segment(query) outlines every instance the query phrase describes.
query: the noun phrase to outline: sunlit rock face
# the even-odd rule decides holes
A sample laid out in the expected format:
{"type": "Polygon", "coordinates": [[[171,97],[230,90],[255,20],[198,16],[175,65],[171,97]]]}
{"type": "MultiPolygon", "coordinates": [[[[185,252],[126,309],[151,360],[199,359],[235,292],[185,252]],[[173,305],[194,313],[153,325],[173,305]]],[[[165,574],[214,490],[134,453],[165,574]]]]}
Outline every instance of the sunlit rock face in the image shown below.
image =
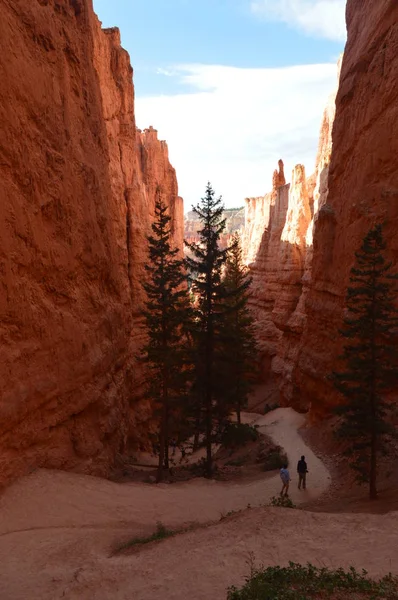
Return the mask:
{"type": "Polygon", "coordinates": [[[337,333],[342,321],[342,311],[350,270],[354,262],[354,254],[368,230],[377,222],[385,223],[385,236],[388,248],[387,253],[397,270],[398,248],[397,228],[398,220],[398,161],[397,157],[398,121],[398,3],[393,0],[374,2],[370,0],[347,0],[347,17],[348,39],[341,68],[340,84],[336,100],[336,112],[333,129],[333,145],[329,167],[320,171],[318,218],[314,226],[311,276],[305,303],[306,323],[293,373],[295,403],[312,408],[314,415],[321,415],[337,402],[337,396],[326,376],[337,366],[340,349],[340,342],[337,333]]]}
{"type": "Polygon", "coordinates": [[[246,225],[243,238],[245,262],[249,264],[252,279],[250,307],[255,317],[257,337],[263,369],[263,375],[268,378],[276,373],[280,374],[283,366],[279,354],[291,329],[296,326],[290,321],[293,316],[301,294],[301,281],[303,276],[307,246],[306,235],[312,216],[311,209],[312,200],[306,178],[304,166],[297,165],[292,174],[292,184],[286,184],[283,169],[283,162],[279,161],[279,170],[274,173],[272,191],[263,197],[246,199],[246,225]]]}
{"type": "Polygon", "coordinates": [[[302,406],[296,399],[293,381],[293,374],[298,358],[301,337],[305,328],[307,319],[305,304],[311,280],[312,244],[314,225],[318,218],[319,209],[326,203],[328,191],[328,172],[332,148],[332,133],[336,92],[330,97],[322,119],[315,172],[307,178],[304,165],[297,165],[293,170],[290,184],[286,184],[283,162],[279,161],[278,169],[273,173],[273,190],[263,197],[246,199],[246,216],[243,236],[245,261],[249,265],[253,277],[251,307],[256,319],[256,329],[265,379],[278,381],[281,402],[302,406]]]}
{"type": "Polygon", "coordinates": [[[116,455],[128,445],[145,444],[152,410],[141,393],[142,369],[135,355],[142,341],[141,314],[143,295],[141,284],[147,259],[146,238],[152,222],[157,188],[170,207],[175,244],[183,246],[183,209],[174,170],[169,163],[166,143],[159,141],[153,127],[141,133],[135,127],[132,70],[127,52],[121,48],[118,29],[102,30],[90,0],[0,0],[0,68],[2,75],[0,97],[0,483],[36,467],[62,468],[106,475],[116,455]]]}
{"type": "Polygon", "coordinates": [[[355,253],[369,229],[376,223],[383,222],[388,249],[387,253],[395,267],[398,259],[398,240],[396,233],[398,218],[398,178],[397,157],[398,118],[398,5],[395,1],[347,0],[348,39],[342,63],[337,97],[331,97],[323,117],[315,175],[306,181],[300,167],[296,168],[287,201],[284,187],[278,187],[265,197],[247,200],[247,218],[249,226],[244,235],[246,256],[254,277],[252,306],[258,320],[258,336],[263,352],[265,373],[279,382],[281,401],[305,410],[310,409],[314,417],[324,414],[339,400],[327,377],[337,367],[341,346],[338,330],[341,325],[344,300],[355,253]]]}

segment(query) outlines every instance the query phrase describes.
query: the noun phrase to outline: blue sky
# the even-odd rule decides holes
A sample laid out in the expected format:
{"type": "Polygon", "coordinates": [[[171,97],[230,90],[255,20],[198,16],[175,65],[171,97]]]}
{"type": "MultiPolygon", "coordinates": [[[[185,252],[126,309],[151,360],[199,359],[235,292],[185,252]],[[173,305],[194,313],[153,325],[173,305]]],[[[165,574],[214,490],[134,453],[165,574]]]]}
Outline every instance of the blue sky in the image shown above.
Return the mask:
{"type": "Polygon", "coordinates": [[[129,51],[134,71],[137,125],[142,128],[152,125],[159,130],[159,137],[168,141],[171,161],[177,170],[181,193],[186,201],[186,211],[202,194],[206,182],[209,178],[228,206],[242,205],[245,195],[263,195],[269,189],[273,169],[279,157],[285,159],[288,171],[298,162],[306,164],[308,175],[313,169],[321,115],[328,95],[336,86],[336,61],[344,46],[345,36],[344,13],[345,0],[94,0],[94,7],[104,27],[119,26],[123,45],[129,51]]]}

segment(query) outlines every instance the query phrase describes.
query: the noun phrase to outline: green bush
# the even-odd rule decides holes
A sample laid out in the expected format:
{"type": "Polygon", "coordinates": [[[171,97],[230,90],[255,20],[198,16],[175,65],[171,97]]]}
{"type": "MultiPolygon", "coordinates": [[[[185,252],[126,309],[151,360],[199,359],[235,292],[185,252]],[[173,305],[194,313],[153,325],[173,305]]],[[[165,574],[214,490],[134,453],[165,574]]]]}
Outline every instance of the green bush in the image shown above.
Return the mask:
{"type": "Polygon", "coordinates": [[[332,570],[325,568],[318,568],[310,564],[304,566],[290,562],[288,567],[282,567],[278,566],[258,569],[252,568],[250,576],[242,588],[231,587],[228,591],[228,600],[299,600],[323,599],[340,600],[351,598],[358,600],[398,600],[398,578],[390,575],[378,580],[371,580],[364,569],[360,574],[352,567],[346,571],[342,569],[332,570]]]}
{"type": "Polygon", "coordinates": [[[283,452],[282,448],[279,448],[270,452],[266,457],[264,463],[264,471],[270,471],[278,469],[281,469],[284,465],[288,465],[288,460],[287,455],[283,452]]]}
{"type": "Polygon", "coordinates": [[[148,536],[142,537],[136,537],[123,544],[117,548],[117,551],[122,551],[131,548],[135,546],[147,544],[155,541],[159,541],[172,536],[176,535],[177,531],[167,529],[161,522],[157,522],[156,528],[155,532],[148,536]]]}
{"type": "Polygon", "coordinates": [[[257,426],[253,426],[246,424],[229,423],[222,432],[220,441],[222,446],[226,448],[233,448],[244,445],[249,442],[258,440],[260,436],[257,426]]]}
{"type": "MultiPolygon", "coordinates": [[[[207,473],[207,467],[206,458],[202,457],[199,461],[190,465],[189,466],[189,470],[192,474],[193,476],[198,477],[205,477],[207,473]]],[[[217,474],[219,470],[217,466],[218,465],[213,464],[213,475],[217,474]]]]}
{"type": "Polygon", "coordinates": [[[225,463],[226,466],[239,467],[244,465],[245,461],[245,457],[238,457],[238,458],[231,460],[225,463]]]}
{"type": "Polygon", "coordinates": [[[296,508],[296,506],[289,497],[285,496],[275,496],[273,497],[272,497],[270,502],[270,506],[288,508],[296,508]]]}

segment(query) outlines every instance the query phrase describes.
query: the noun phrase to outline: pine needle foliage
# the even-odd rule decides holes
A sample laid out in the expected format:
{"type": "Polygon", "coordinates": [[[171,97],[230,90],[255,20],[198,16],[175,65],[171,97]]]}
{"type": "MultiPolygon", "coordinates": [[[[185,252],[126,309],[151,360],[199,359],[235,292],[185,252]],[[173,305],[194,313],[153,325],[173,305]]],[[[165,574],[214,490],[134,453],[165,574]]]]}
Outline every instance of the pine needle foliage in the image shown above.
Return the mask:
{"type": "Polygon", "coordinates": [[[158,189],[155,207],[155,220],[152,226],[152,235],[148,236],[149,254],[149,261],[145,268],[148,274],[148,280],[143,284],[147,297],[144,314],[147,328],[148,340],[142,350],[143,359],[148,368],[148,394],[154,402],[159,421],[159,459],[157,480],[162,481],[163,469],[169,467],[169,459],[168,452],[170,439],[179,429],[179,422],[183,418],[184,404],[186,399],[190,373],[188,334],[191,311],[186,282],[185,262],[179,257],[180,249],[171,247],[171,232],[170,225],[171,217],[158,189]]]}
{"type": "Polygon", "coordinates": [[[210,183],[208,183],[205,194],[200,203],[192,209],[202,223],[202,228],[199,232],[199,243],[186,243],[191,255],[187,260],[194,295],[197,300],[196,305],[196,318],[195,341],[196,354],[195,361],[195,380],[194,391],[197,398],[196,417],[198,426],[203,426],[206,449],[206,473],[209,478],[212,474],[212,444],[214,432],[214,423],[217,413],[217,401],[220,384],[218,377],[217,356],[225,312],[223,301],[225,297],[225,288],[222,278],[222,271],[227,259],[228,249],[220,249],[219,240],[225,228],[225,219],[223,218],[224,206],[220,197],[217,199],[210,183]]]}
{"type": "Polygon", "coordinates": [[[223,357],[226,372],[225,383],[225,398],[226,406],[233,409],[236,413],[238,423],[241,424],[241,412],[247,405],[248,395],[252,387],[256,371],[257,351],[253,326],[254,321],[249,311],[248,304],[250,297],[249,289],[252,281],[247,269],[243,263],[240,237],[237,233],[233,236],[227,259],[224,280],[226,291],[225,341],[223,357]]]}
{"type": "Polygon", "coordinates": [[[398,275],[391,273],[391,262],[387,262],[384,255],[386,248],[381,225],[376,225],[366,235],[359,251],[355,253],[356,261],[355,266],[351,269],[350,284],[347,291],[345,307],[346,311],[341,335],[345,341],[342,357],[343,370],[332,374],[334,385],[344,398],[344,402],[336,410],[343,418],[337,434],[348,443],[347,453],[352,468],[356,471],[358,481],[369,485],[369,497],[374,500],[377,496],[377,478],[379,457],[388,451],[387,439],[395,433],[391,423],[391,414],[392,406],[388,399],[388,395],[398,383],[398,356],[397,349],[398,313],[396,307],[396,282],[398,275]]]}

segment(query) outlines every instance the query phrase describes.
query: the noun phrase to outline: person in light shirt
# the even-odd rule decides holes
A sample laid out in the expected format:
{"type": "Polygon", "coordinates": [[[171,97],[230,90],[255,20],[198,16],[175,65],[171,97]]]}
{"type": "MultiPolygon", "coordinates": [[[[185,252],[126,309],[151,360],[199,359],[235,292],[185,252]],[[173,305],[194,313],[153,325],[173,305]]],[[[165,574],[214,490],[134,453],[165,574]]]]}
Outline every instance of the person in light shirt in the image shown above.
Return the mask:
{"type": "Polygon", "coordinates": [[[280,495],[283,496],[288,496],[289,485],[291,478],[290,480],[290,475],[287,466],[287,464],[284,464],[282,468],[280,470],[280,475],[282,482],[282,489],[280,495]]]}

